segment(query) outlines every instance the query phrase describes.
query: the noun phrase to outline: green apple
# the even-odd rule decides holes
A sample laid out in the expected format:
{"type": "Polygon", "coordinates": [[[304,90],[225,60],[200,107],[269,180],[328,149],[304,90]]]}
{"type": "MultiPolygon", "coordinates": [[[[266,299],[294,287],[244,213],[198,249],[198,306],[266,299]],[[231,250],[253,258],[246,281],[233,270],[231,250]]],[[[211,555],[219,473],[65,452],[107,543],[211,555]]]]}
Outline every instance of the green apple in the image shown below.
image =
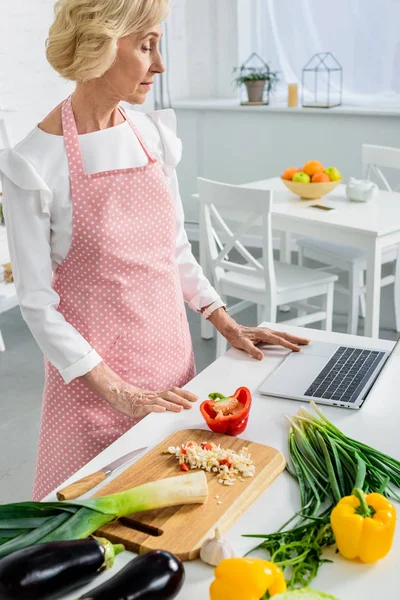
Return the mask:
{"type": "Polygon", "coordinates": [[[304,172],[302,171],[298,172],[293,176],[293,177],[292,181],[302,183],[310,183],[310,176],[304,172]]]}
{"type": "Polygon", "coordinates": [[[325,169],[324,168],[324,173],[328,175],[331,181],[338,181],[342,179],[341,173],[340,172],[337,168],[333,167],[329,167],[325,169]]]}

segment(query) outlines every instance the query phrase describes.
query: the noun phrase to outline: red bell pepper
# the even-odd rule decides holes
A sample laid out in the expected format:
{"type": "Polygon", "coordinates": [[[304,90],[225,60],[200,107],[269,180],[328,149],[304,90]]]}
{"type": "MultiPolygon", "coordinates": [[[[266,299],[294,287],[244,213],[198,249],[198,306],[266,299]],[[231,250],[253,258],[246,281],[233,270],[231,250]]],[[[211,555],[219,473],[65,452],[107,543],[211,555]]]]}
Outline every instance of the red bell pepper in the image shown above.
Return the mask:
{"type": "Polygon", "coordinates": [[[241,434],[246,428],[248,421],[252,398],[250,391],[245,387],[239,387],[232,396],[226,397],[219,393],[213,393],[209,394],[209,400],[204,401],[200,406],[200,411],[208,426],[213,432],[235,436],[241,434]]]}

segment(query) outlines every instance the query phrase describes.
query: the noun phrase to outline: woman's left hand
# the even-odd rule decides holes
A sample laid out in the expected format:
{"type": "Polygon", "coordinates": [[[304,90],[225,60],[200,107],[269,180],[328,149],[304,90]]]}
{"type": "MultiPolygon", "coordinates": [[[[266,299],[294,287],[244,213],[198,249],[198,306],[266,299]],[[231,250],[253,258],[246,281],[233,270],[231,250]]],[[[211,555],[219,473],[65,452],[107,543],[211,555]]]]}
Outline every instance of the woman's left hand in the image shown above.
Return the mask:
{"type": "Polygon", "coordinates": [[[208,319],[227,340],[234,348],[240,349],[245,351],[253,357],[260,360],[264,359],[264,353],[255,345],[262,344],[277,345],[282,346],[296,352],[300,351],[300,346],[309,344],[309,340],[285,332],[281,332],[261,327],[248,327],[238,324],[223,308],[219,308],[212,313],[208,319]]]}
{"type": "Polygon", "coordinates": [[[235,348],[243,350],[256,359],[261,360],[264,358],[264,353],[255,345],[260,344],[279,345],[296,352],[300,351],[300,346],[309,344],[309,340],[305,338],[301,338],[288,333],[271,330],[267,328],[257,327],[248,327],[240,325],[234,321],[225,327],[222,333],[229,343],[235,348]]]}

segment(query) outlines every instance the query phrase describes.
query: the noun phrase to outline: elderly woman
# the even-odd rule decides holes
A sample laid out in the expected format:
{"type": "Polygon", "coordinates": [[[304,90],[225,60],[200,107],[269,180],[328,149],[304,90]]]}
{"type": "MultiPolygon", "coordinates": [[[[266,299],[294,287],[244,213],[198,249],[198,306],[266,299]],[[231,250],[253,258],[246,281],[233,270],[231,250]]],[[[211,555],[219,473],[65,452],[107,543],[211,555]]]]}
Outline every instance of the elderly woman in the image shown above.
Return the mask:
{"type": "Polygon", "coordinates": [[[184,219],[175,170],[182,154],[172,109],[151,113],[125,112],[119,102],[142,105],[156,76],[165,71],[158,47],[162,32],[160,24],[167,15],[170,0],[58,0],[47,44],[47,60],[61,76],[76,83],[75,90],[13,149],[3,152],[0,163],[5,203],[5,217],[21,312],[45,357],[45,381],[34,497],[39,500],[149,413],[190,409],[197,396],[182,388],[195,374],[193,351],[184,302],[210,320],[232,345],[260,360],[264,356],[255,343],[280,344],[295,351],[304,340],[258,328],[242,327],[231,318],[193,256],[184,229],[184,219]]]}

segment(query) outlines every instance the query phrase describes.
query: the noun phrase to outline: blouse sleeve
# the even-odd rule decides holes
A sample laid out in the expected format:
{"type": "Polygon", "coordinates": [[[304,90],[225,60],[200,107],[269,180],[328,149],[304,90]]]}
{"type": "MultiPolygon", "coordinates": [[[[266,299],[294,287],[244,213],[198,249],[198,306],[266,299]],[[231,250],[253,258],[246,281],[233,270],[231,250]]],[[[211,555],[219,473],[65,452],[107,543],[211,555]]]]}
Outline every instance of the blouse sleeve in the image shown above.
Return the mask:
{"type": "Polygon", "coordinates": [[[66,383],[86,373],[103,360],[74,327],[65,320],[61,313],[57,311],[60,299],[52,287],[51,232],[51,215],[52,193],[29,161],[13,150],[7,150],[0,154],[0,170],[3,192],[3,205],[10,253],[18,300],[23,317],[44,355],[58,370],[66,383]]]}
{"type": "Polygon", "coordinates": [[[184,214],[176,171],[176,167],[180,162],[182,154],[182,144],[176,133],[176,115],[172,109],[165,109],[148,114],[158,127],[162,144],[162,159],[164,166],[164,170],[168,178],[170,189],[175,202],[176,210],[176,257],[184,299],[194,311],[198,311],[207,306],[214,304],[214,309],[224,305],[220,297],[205,276],[201,267],[193,255],[191,247],[184,226],[184,214]]]}

